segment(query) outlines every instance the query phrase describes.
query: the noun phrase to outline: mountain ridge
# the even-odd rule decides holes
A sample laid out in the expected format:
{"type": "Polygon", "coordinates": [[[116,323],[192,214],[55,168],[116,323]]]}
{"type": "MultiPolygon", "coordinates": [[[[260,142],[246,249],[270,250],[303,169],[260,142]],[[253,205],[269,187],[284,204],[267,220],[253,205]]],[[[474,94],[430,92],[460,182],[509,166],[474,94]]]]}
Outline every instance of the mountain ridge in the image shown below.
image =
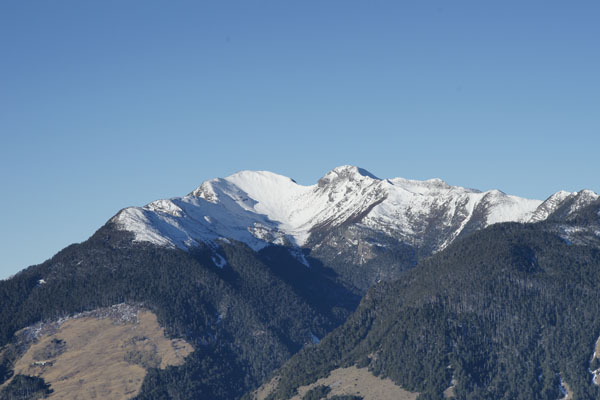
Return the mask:
{"type": "Polygon", "coordinates": [[[316,184],[307,186],[298,184],[291,178],[268,171],[241,171],[227,177],[207,180],[186,196],[153,201],[145,206],[125,208],[111,219],[120,228],[134,233],[136,241],[147,241],[160,246],[177,247],[185,250],[200,243],[213,243],[220,237],[231,238],[247,244],[256,251],[270,244],[282,244],[312,248],[319,245],[315,232],[354,223],[401,238],[408,243],[414,243],[422,233],[430,227],[433,214],[437,217],[439,225],[451,227],[439,233],[440,239],[432,245],[432,252],[442,249],[463,232],[501,222],[537,222],[545,219],[567,201],[575,201],[573,208],[581,207],[597,199],[598,195],[588,190],[573,193],[561,191],[554,194],[544,201],[528,199],[506,194],[496,189],[485,191],[450,185],[438,178],[421,181],[402,178],[381,179],[362,168],[346,165],[335,168],[324,175],[316,184]]]}

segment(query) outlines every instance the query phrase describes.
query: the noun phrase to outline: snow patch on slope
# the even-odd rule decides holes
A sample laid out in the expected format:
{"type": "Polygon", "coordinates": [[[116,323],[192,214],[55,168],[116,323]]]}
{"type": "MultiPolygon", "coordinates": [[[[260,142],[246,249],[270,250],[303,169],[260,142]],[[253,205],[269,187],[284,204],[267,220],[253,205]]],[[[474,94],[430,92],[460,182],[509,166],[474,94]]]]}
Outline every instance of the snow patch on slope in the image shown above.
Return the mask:
{"type": "Polygon", "coordinates": [[[489,225],[497,223],[509,221],[518,222],[524,222],[530,219],[531,216],[541,204],[540,200],[535,200],[520,198],[516,196],[509,195],[499,192],[496,196],[494,205],[487,216],[487,222],[489,225]]]}

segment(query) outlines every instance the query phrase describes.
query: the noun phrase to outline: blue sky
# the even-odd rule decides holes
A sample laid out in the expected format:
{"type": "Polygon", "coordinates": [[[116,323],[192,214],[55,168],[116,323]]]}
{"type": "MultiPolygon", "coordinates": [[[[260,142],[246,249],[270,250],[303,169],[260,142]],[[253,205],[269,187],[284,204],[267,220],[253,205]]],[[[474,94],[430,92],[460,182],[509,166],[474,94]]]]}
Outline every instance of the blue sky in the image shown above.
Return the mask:
{"type": "Polygon", "coordinates": [[[265,169],[291,176],[300,183],[311,184],[333,167],[344,164],[358,165],[381,177],[441,178],[451,184],[484,189],[497,188],[512,194],[541,199],[558,190],[591,189],[599,193],[600,105],[600,3],[596,1],[270,1],[6,1],[0,2],[0,206],[4,215],[0,227],[0,279],[48,258],[67,245],[84,240],[121,208],[189,193],[204,180],[246,169],[265,169]]]}

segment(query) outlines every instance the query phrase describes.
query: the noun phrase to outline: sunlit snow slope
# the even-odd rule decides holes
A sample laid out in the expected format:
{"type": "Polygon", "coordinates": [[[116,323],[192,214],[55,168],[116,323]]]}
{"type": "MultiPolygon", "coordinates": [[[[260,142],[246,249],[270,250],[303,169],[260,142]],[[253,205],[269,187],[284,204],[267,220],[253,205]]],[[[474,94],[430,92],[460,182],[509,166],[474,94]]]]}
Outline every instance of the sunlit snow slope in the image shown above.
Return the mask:
{"type": "Polygon", "coordinates": [[[227,177],[206,181],[191,193],[183,197],[155,201],[143,207],[129,207],[120,212],[111,220],[121,229],[134,232],[136,241],[147,241],[157,245],[187,249],[201,242],[210,244],[219,238],[228,238],[244,242],[257,251],[270,243],[310,247],[313,233],[349,224],[361,226],[393,236],[412,245],[417,244],[424,234],[433,232],[441,237],[436,242],[437,249],[443,248],[466,229],[478,229],[495,223],[511,221],[526,222],[543,220],[568,202],[573,209],[598,199],[598,195],[587,190],[576,193],[559,192],[544,201],[525,199],[494,190],[485,192],[449,185],[438,179],[419,181],[400,178],[380,179],[362,169],[352,166],[341,166],[329,172],[314,185],[308,186],[299,185],[290,178],[266,171],[243,171],[227,177]]]}

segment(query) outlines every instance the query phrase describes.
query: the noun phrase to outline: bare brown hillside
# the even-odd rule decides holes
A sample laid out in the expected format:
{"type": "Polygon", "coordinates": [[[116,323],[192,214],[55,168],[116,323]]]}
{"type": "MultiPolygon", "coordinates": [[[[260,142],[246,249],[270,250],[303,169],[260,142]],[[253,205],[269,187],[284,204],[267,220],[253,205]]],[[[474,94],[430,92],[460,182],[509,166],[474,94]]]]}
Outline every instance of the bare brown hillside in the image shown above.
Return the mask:
{"type": "Polygon", "coordinates": [[[136,395],[141,387],[147,368],[156,367],[164,368],[169,365],[179,365],[193,349],[187,342],[179,339],[174,340],[166,338],[153,313],[144,309],[128,310],[129,315],[98,312],[61,321],[38,336],[28,349],[15,363],[14,373],[42,377],[54,391],[50,398],[73,399],[125,399],[136,395]]]}
{"type": "MultiPolygon", "coordinates": [[[[331,390],[328,395],[328,397],[336,395],[357,395],[362,397],[366,400],[386,400],[390,399],[407,400],[415,400],[419,393],[415,393],[407,391],[395,384],[389,379],[382,379],[373,375],[367,368],[357,368],[355,365],[347,368],[339,368],[331,372],[329,376],[319,379],[315,383],[298,388],[298,395],[294,396],[291,400],[300,400],[311,389],[317,386],[328,386],[331,390]]],[[[255,392],[255,400],[264,400],[271,392],[275,388],[277,379],[276,377],[274,382],[269,382],[255,392]]]]}

